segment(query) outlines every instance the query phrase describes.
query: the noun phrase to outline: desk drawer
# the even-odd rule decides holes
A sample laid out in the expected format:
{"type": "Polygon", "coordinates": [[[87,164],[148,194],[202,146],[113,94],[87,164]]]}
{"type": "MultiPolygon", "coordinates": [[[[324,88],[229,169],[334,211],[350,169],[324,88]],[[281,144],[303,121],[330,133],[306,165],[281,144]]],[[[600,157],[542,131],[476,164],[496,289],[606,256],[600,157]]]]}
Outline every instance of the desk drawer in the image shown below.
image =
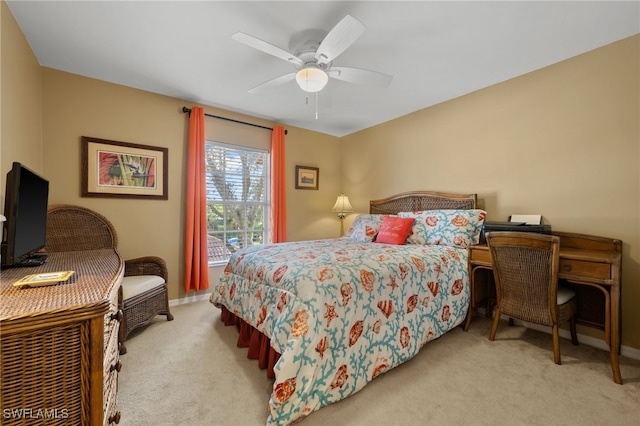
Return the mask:
{"type": "Polygon", "coordinates": [[[560,275],[567,274],[579,277],[592,278],[603,280],[607,280],[611,278],[611,265],[607,263],[601,263],[564,259],[560,259],[560,264],[559,271],[560,275]]]}
{"type": "Polygon", "coordinates": [[[471,248],[471,263],[476,264],[482,264],[491,265],[491,260],[490,251],[487,249],[477,249],[471,248]]]}

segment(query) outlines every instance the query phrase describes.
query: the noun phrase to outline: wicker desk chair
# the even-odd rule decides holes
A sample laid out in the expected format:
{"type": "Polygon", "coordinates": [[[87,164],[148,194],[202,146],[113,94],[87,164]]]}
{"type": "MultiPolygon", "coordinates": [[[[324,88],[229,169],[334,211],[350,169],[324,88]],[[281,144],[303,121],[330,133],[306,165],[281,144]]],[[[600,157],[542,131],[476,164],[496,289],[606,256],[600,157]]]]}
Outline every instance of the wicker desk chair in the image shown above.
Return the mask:
{"type": "Polygon", "coordinates": [[[494,340],[501,315],[507,315],[511,326],[514,318],[528,322],[552,327],[554,361],[557,365],[561,363],[558,328],[560,324],[570,321],[571,338],[574,345],[578,344],[575,319],[576,309],[575,293],[571,290],[558,285],[559,257],[559,247],[560,241],[557,236],[524,232],[491,232],[486,234],[487,243],[490,249],[496,286],[497,304],[489,340],[494,340]]]}
{"type": "MultiPolygon", "coordinates": [[[[167,266],[163,259],[152,256],[126,260],[123,282],[119,289],[118,305],[123,315],[119,331],[120,354],[126,353],[124,342],[130,332],[149,323],[157,315],[166,315],[168,321],[174,319],[169,310],[167,285],[168,277],[167,266]]],[[[104,216],[90,209],[74,205],[61,204],[50,206],[48,210],[46,245],[46,252],[53,252],[117,248],[118,239],[116,231],[111,222],[104,216]]]]}

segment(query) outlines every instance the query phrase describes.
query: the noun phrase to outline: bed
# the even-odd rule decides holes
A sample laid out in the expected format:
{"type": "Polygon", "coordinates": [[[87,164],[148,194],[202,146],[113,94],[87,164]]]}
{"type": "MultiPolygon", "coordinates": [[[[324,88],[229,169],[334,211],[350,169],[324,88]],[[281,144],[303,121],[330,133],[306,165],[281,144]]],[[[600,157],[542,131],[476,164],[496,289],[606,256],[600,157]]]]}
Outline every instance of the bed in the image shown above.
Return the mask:
{"type": "Polygon", "coordinates": [[[420,191],[404,193],[370,202],[370,213],[357,216],[343,238],[249,246],[233,254],[212,293],[209,301],[222,310],[222,320],[239,328],[238,346],[248,347],[249,357],[256,358],[275,383],[269,401],[268,424],[286,425],[298,421],[318,409],[352,395],[381,374],[412,358],[426,343],[439,337],[462,323],[467,315],[470,297],[468,265],[468,245],[477,243],[485,212],[476,208],[476,194],[461,195],[420,191]]]}

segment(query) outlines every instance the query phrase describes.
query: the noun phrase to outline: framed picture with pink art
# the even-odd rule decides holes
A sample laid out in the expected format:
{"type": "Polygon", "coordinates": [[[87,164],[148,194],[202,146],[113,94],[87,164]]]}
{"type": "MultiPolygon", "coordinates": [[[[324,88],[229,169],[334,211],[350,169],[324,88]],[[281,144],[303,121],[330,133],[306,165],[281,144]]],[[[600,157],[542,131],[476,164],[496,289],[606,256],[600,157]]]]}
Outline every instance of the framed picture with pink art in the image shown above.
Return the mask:
{"type": "Polygon", "coordinates": [[[305,189],[318,190],[319,186],[319,168],[315,167],[301,166],[296,165],[295,172],[296,183],[295,186],[296,189],[305,189]]]}
{"type": "Polygon", "coordinates": [[[81,175],[82,197],[91,197],[134,198],[143,199],[168,199],[168,148],[158,147],[82,136],[82,160],[81,175]]]}

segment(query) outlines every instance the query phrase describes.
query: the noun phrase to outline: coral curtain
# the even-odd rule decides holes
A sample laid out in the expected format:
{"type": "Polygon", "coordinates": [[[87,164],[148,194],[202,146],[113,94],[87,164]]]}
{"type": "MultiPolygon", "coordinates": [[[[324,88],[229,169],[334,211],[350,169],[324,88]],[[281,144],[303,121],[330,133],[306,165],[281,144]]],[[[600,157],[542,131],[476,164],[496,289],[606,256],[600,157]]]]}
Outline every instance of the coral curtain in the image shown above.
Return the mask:
{"type": "Polygon", "coordinates": [[[271,179],[271,242],[276,243],[281,242],[285,242],[287,237],[286,220],[286,190],[285,167],[285,135],[283,126],[274,126],[272,134],[271,161],[272,174],[271,179]]]}
{"type": "Polygon", "coordinates": [[[205,133],[204,108],[194,106],[191,110],[190,116],[187,155],[187,172],[185,238],[185,267],[184,284],[185,292],[203,290],[208,288],[208,263],[206,205],[205,160],[205,133]]]}

